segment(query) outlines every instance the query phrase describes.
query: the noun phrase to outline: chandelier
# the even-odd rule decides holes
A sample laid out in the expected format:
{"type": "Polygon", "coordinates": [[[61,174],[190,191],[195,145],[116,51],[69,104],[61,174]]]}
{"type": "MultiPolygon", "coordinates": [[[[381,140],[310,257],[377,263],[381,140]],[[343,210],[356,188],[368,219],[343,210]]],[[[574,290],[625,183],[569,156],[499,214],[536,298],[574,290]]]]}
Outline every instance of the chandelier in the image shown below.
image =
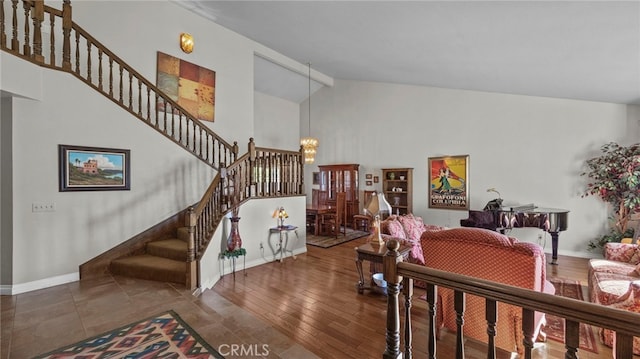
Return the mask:
{"type": "Polygon", "coordinates": [[[308,108],[309,136],[301,138],[300,143],[303,149],[304,158],[306,164],[310,164],[314,163],[316,153],[319,142],[317,138],[311,137],[311,70],[310,63],[308,63],[308,91],[309,95],[308,99],[309,103],[308,108]]]}

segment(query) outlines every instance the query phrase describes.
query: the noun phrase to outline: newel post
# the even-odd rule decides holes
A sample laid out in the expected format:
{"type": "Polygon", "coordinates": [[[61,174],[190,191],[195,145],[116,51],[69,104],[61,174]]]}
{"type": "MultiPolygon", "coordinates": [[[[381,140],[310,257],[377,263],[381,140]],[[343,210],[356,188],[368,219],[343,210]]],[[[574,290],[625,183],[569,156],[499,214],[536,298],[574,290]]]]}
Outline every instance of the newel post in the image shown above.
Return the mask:
{"type": "Polygon", "coordinates": [[[387,240],[387,251],[383,259],[383,265],[384,279],[387,283],[387,313],[386,336],[386,348],[383,354],[383,359],[401,359],[402,355],[400,349],[400,329],[399,306],[398,296],[403,278],[398,275],[397,264],[403,261],[402,257],[398,251],[400,245],[398,241],[394,239],[387,240]]]}
{"type": "Polygon", "coordinates": [[[187,227],[188,239],[187,243],[188,247],[187,254],[187,260],[186,287],[190,289],[195,289],[197,286],[197,267],[195,241],[195,230],[196,222],[197,218],[193,207],[189,207],[186,214],[185,219],[185,226],[187,227]]]}
{"type": "Polygon", "coordinates": [[[62,68],[67,71],[71,71],[71,45],[70,47],[71,40],[72,18],[72,10],[70,0],[63,0],[62,17],[63,38],[62,61],[62,68]]]}

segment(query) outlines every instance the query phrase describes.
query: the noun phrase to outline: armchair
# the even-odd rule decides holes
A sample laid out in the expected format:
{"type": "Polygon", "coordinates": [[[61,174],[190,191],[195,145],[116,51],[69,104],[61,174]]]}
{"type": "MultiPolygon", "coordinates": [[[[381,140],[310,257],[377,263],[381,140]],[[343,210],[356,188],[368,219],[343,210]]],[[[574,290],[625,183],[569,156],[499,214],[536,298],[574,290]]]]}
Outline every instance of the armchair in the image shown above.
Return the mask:
{"type": "MultiPolygon", "coordinates": [[[[589,275],[588,279],[589,293],[591,302],[619,309],[640,313],[640,248],[637,244],[623,243],[607,243],[604,247],[604,259],[591,259],[589,263],[589,275]]],[[[613,347],[615,346],[615,333],[607,329],[600,329],[600,335],[604,344],[613,347]]],[[[640,338],[634,336],[633,345],[633,353],[640,356],[640,338]]]]}

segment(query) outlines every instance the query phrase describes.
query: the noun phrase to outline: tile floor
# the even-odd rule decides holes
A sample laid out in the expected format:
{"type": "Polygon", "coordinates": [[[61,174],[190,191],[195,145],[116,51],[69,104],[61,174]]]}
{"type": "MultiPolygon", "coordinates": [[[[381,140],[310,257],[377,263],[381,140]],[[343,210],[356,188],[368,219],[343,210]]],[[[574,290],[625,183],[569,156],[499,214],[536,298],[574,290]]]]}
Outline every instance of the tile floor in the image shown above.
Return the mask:
{"type": "MultiPolygon", "coordinates": [[[[82,340],[127,324],[171,309],[176,312],[211,345],[223,354],[229,353],[234,344],[245,344],[245,353],[266,349],[269,358],[316,358],[318,357],[250,313],[226,300],[212,291],[205,291],[200,297],[194,297],[181,285],[110,276],[76,282],[12,296],[2,296],[0,304],[1,312],[0,352],[2,358],[29,358],[82,340]]],[[[243,358],[243,355],[226,355],[235,358],[243,358]]]]}

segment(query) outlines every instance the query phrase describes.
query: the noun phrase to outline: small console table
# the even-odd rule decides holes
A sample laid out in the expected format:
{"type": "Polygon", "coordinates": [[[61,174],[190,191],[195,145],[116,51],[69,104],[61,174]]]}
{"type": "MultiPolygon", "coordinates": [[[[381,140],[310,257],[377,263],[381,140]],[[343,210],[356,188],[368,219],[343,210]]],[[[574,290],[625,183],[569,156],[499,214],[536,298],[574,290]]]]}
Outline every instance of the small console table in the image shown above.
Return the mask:
{"type": "Polygon", "coordinates": [[[289,232],[294,232],[296,236],[296,239],[299,239],[297,231],[298,226],[288,225],[284,225],[280,226],[269,228],[269,238],[268,243],[272,252],[274,255],[274,261],[278,253],[281,255],[279,260],[282,264],[283,256],[286,257],[286,252],[290,252],[293,259],[296,259],[296,256],[294,255],[292,250],[287,249],[289,238],[289,232]],[[277,233],[279,242],[278,243],[278,249],[274,250],[270,240],[273,233],[277,233]]]}
{"type": "Polygon", "coordinates": [[[246,248],[239,248],[232,251],[226,250],[220,254],[220,258],[223,259],[222,272],[222,276],[224,276],[224,260],[229,259],[230,261],[230,265],[234,280],[235,280],[236,264],[236,259],[241,256],[243,257],[243,273],[246,277],[246,271],[245,273],[246,265],[246,248]]]}

